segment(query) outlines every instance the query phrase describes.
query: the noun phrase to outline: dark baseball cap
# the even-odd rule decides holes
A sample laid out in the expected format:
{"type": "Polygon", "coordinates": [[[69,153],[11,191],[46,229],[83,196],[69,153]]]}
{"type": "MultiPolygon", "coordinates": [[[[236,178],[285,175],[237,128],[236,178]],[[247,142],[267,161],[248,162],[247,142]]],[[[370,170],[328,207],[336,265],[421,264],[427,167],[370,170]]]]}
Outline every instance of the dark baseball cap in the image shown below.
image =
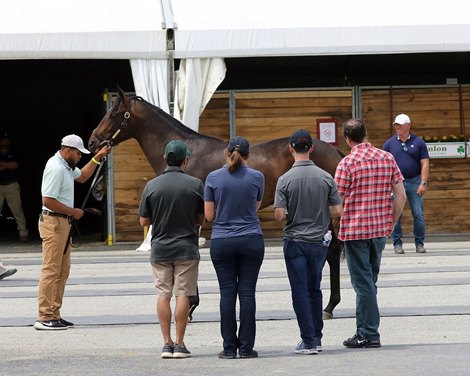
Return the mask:
{"type": "Polygon", "coordinates": [[[9,136],[8,132],[4,131],[0,131],[0,139],[7,138],[9,138],[9,136]]]}
{"type": "Polygon", "coordinates": [[[172,140],[166,145],[165,150],[165,158],[169,159],[168,158],[169,154],[173,153],[175,155],[175,159],[179,161],[183,161],[186,157],[190,156],[190,152],[186,146],[182,141],[178,140],[172,140]]]}
{"type": "Polygon", "coordinates": [[[232,153],[234,150],[238,150],[241,155],[245,157],[248,156],[249,152],[249,146],[250,148],[249,142],[245,138],[240,136],[236,136],[230,140],[227,148],[228,152],[232,153]]]}
{"type": "Polygon", "coordinates": [[[311,147],[313,142],[311,136],[309,132],[303,129],[301,129],[296,131],[291,135],[289,143],[294,148],[304,148],[307,150],[311,147]]]}

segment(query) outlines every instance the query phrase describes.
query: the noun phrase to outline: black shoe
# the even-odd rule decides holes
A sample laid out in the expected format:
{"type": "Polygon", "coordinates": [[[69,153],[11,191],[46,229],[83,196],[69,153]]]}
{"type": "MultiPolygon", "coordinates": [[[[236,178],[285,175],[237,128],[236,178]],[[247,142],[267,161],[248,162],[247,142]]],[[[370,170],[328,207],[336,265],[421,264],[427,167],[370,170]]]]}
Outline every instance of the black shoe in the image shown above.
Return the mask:
{"type": "Polygon", "coordinates": [[[191,357],[191,354],[184,344],[180,345],[179,344],[175,344],[174,346],[173,353],[173,358],[187,358],[191,357]]]}
{"type": "Polygon", "coordinates": [[[5,278],[15,274],[17,271],[17,269],[10,269],[8,270],[2,274],[0,276],[0,280],[4,279],[5,278]]]}
{"type": "Polygon", "coordinates": [[[253,358],[257,358],[258,356],[258,352],[254,350],[249,351],[251,352],[245,353],[240,353],[240,358],[244,359],[253,358]]]}
{"type": "Polygon", "coordinates": [[[37,330],[66,330],[67,326],[59,321],[60,320],[55,320],[41,321],[37,320],[33,327],[37,330]]]}
{"type": "Polygon", "coordinates": [[[161,356],[162,359],[166,359],[173,358],[174,349],[174,345],[172,345],[167,343],[163,346],[161,356]]]}
{"type": "Polygon", "coordinates": [[[62,318],[58,320],[59,322],[63,324],[67,327],[69,328],[73,328],[74,327],[74,323],[68,321],[62,318]]]}
{"type": "Polygon", "coordinates": [[[356,333],[353,337],[349,338],[343,342],[343,345],[349,348],[380,348],[381,346],[380,340],[373,340],[367,339],[357,334],[356,333]]]}
{"type": "Polygon", "coordinates": [[[218,354],[218,358],[223,359],[235,359],[236,357],[236,353],[226,353],[223,351],[222,351],[218,354]]]}

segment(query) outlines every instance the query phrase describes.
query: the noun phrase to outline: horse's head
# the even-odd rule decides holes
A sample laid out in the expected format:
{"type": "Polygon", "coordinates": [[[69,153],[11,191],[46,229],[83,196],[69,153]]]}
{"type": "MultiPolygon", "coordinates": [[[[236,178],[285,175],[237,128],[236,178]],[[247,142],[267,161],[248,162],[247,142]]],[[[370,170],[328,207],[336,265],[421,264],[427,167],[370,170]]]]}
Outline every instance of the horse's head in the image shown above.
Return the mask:
{"type": "Polygon", "coordinates": [[[128,128],[129,124],[132,122],[131,107],[133,100],[138,97],[128,97],[122,89],[118,88],[119,96],[115,101],[111,109],[107,112],[93,132],[88,142],[89,150],[94,153],[104,145],[108,145],[112,146],[120,143],[132,137],[130,130],[128,128]]]}

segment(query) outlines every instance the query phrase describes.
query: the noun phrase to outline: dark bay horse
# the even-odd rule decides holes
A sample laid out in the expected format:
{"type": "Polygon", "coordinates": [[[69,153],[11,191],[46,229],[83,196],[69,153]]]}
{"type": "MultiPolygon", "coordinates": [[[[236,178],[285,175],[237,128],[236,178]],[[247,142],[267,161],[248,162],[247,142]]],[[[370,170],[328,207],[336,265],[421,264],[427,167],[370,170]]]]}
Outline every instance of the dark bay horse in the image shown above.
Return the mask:
{"type": "MultiPolygon", "coordinates": [[[[119,95],[112,107],[103,118],[92,134],[88,142],[89,150],[94,152],[103,144],[115,145],[131,138],[136,139],[157,175],[161,174],[167,166],[163,158],[165,146],[168,142],[174,139],[182,140],[192,152],[186,172],[204,181],[208,173],[219,168],[225,163],[224,152],[227,142],[211,137],[202,135],[190,129],[167,113],[138,96],[129,97],[120,89],[119,95]]],[[[249,166],[262,172],[265,177],[265,190],[261,208],[267,207],[273,203],[277,179],[290,168],[294,161],[288,149],[288,137],[275,140],[257,144],[251,146],[247,162],[249,166]]],[[[331,318],[333,310],[340,300],[340,268],[341,246],[335,235],[328,249],[327,260],[330,267],[330,300],[325,310],[325,318],[331,318]]],[[[336,167],[342,157],[339,151],[328,143],[313,139],[314,150],[310,157],[312,161],[318,166],[334,176],[336,167]]]]}

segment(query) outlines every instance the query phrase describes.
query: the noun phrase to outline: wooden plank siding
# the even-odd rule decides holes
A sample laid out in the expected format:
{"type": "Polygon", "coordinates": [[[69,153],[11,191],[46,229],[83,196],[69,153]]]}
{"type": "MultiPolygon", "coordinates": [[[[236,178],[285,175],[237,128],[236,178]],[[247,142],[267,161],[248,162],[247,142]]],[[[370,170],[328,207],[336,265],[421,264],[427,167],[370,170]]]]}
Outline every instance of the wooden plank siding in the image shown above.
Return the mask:
{"type": "Polygon", "coordinates": [[[141,193],[146,181],[152,179],[156,175],[136,140],[132,139],[118,145],[113,149],[114,169],[114,188],[115,210],[115,242],[139,241],[144,239],[143,230],[139,223],[137,212],[140,200],[141,193]]]}
{"type": "MultiPolygon", "coordinates": [[[[363,118],[368,128],[370,140],[376,147],[381,147],[387,138],[394,134],[392,123],[396,114],[405,113],[409,115],[412,121],[411,132],[423,137],[428,136],[461,135],[461,112],[463,112],[463,120],[470,115],[470,88],[462,88],[462,101],[460,106],[458,87],[448,88],[427,88],[380,90],[369,89],[362,92],[362,106],[363,118]]],[[[430,159],[430,173],[428,190],[425,196],[425,217],[427,234],[437,234],[466,233],[470,231],[470,202],[466,199],[470,186],[470,158],[454,158],[450,159],[430,159]]],[[[404,234],[412,235],[412,219],[411,212],[407,203],[402,219],[404,234]]],[[[465,138],[468,139],[470,128],[465,138]]]]}
{"type": "MultiPolygon", "coordinates": [[[[341,124],[352,116],[352,90],[340,90],[316,90],[249,92],[235,91],[235,116],[236,134],[246,137],[252,144],[289,136],[295,129],[306,128],[316,137],[316,118],[337,118],[339,126],[338,148],[346,154],[350,152],[341,135],[341,124]]],[[[470,113],[470,88],[461,88],[461,109],[458,87],[427,88],[363,89],[361,98],[363,118],[368,128],[370,141],[379,148],[394,133],[391,123],[398,113],[407,113],[412,119],[412,132],[422,136],[461,135],[461,114],[468,117],[470,113]]],[[[464,233],[470,230],[470,204],[466,198],[470,186],[469,159],[432,159],[429,186],[425,201],[425,214],[428,234],[464,233]]],[[[138,241],[143,239],[143,231],[138,223],[137,210],[143,183],[156,176],[136,141],[130,140],[114,148],[114,168],[116,241],[138,241]]],[[[216,93],[200,117],[200,133],[228,141],[230,137],[230,118],[229,97],[228,93],[216,93]]],[[[259,211],[264,235],[268,238],[282,236],[282,228],[273,219],[273,209],[269,207],[259,211]]],[[[404,234],[412,233],[411,214],[407,205],[403,218],[404,234]]],[[[205,224],[202,236],[210,237],[210,225],[205,224]]]]}

